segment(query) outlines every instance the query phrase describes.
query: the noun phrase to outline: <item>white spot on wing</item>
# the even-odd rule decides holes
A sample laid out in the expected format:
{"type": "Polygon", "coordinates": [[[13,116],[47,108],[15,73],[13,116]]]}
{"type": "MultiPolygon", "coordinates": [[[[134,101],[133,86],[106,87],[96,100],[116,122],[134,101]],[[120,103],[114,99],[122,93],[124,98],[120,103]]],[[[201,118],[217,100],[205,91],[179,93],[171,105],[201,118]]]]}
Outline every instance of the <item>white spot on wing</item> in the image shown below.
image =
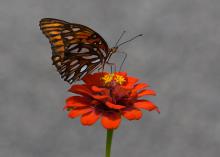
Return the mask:
{"type": "Polygon", "coordinates": [[[75,31],[79,31],[81,29],[79,28],[75,28],[71,29],[75,32],[75,31]]]}
{"type": "Polygon", "coordinates": [[[69,49],[71,49],[77,46],[79,44],[73,44],[69,46],[69,49]]]}
{"type": "Polygon", "coordinates": [[[100,49],[100,50],[104,57],[106,57],[106,52],[102,49],[100,49]]]}
{"type": "Polygon", "coordinates": [[[100,62],[100,59],[98,59],[93,61],[90,63],[95,63],[100,62]]]}
{"type": "Polygon", "coordinates": [[[71,66],[77,63],[79,61],[77,60],[73,60],[70,64],[71,66]]]}
{"type": "Polygon", "coordinates": [[[99,58],[95,55],[90,55],[86,56],[83,56],[84,59],[92,59],[99,58]]]}
{"type": "Polygon", "coordinates": [[[81,64],[77,64],[71,67],[71,71],[75,71],[75,69],[77,69],[80,65],[81,64]]]}
{"type": "Polygon", "coordinates": [[[80,72],[82,72],[86,70],[88,66],[86,65],[85,65],[81,68],[80,72]]]}
{"type": "Polygon", "coordinates": [[[74,77],[75,73],[74,71],[73,73],[69,75],[69,79],[72,79],[74,77]]]}
{"type": "Polygon", "coordinates": [[[84,53],[89,52],[89,49],[87,48],[82,48],[79,53],[84,53]]]}
{"type": "Polygon", "coordinates": [[[62,33],[69,33],[71,31],[67,30],[63,30],[62,33]]]}
{"type": "Polygon", "coordinates": [[[65,38],[69,40],[73,39],[75,37],[71,36],[66,36],[65,38]]]}

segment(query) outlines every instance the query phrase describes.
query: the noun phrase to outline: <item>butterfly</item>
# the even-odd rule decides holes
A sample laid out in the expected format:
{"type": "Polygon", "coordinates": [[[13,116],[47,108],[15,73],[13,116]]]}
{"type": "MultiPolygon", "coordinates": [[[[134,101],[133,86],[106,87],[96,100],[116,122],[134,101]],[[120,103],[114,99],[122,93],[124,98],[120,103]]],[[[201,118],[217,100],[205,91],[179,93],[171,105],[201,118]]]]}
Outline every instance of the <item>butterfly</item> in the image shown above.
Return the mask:
{"type": "Polygon", "coordinates": [[[112,54],[113,54],[117,51],[119,46],[129,41],[127,41],[118,45],[117,44],[122,36],[122,34],[116,44],[113,48],[109,48],[105,40],[96,32],[90,28],[86,26],[80,24],[70,23],[62,20],[50,18],[44,18],[40,20],[39,26],[44,35],[48,38],[51,45],[52,53],[52,60],[57,70],[60,74],[62,79],[63,79],[71,84],[76,81],[80,80],[86,75],[92,72],[98,68],[103,70],[106,63],[107,64],[112,54]]]}

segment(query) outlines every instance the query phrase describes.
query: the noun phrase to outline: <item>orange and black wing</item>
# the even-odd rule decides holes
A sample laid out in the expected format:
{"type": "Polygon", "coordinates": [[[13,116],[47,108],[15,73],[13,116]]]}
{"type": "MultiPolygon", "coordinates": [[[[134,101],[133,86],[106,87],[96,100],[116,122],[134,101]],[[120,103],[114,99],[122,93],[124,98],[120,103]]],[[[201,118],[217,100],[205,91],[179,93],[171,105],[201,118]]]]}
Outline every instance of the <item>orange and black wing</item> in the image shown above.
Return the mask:
{"type": "Polygon", "coordinates": [[[52,53],[52,57],[53,63],[56,67],[62,78],[66,81],[70,83],[80,79],[87,74],[92,72],[97,68],[102,66],[105,62],[109,54],[109,49],[107,44],[103,38],[96,32],[89,28],[85,26],[78,24],[69,23],[61,20],[48,18],[45,18],[40,21],[40,27],[42,31],[49,40],[51,45],[52,53]]]}

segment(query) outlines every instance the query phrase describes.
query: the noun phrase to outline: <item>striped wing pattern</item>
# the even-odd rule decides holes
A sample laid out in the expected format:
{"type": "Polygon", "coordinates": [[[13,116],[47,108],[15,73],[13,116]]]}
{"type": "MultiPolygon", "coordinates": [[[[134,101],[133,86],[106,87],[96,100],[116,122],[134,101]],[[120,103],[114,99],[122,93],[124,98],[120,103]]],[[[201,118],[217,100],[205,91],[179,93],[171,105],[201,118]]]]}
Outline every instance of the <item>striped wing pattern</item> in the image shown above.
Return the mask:
{"type": "Polygon", "coordinates": [[[107,44],[103,38],[99,34],[88,27],[78,24],[69,23],[61,20],[48,18],[45,18],[40,21],[40,27],[44,35],[48,38],[51,45],[52,53],[52,60],[58,71],[63,79],[68,82],[71,83],[80,79],[87,74],[104,65],[106,60],[109,56],[109,49],[107,44]]]}

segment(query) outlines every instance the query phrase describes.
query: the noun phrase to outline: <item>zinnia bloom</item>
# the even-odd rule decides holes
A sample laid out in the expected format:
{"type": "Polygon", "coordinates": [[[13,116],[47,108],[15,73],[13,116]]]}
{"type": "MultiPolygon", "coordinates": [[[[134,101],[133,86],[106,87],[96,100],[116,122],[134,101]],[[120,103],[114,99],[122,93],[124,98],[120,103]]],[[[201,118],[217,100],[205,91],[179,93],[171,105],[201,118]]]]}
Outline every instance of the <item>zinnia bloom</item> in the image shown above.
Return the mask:
{"type": "Polygon", "coordinates": [[[152,90],[147,88],[149,84],[143,83],[137,83],[138,79],[134,77],[128,76],[127,77],[127,73],[123,72],[110,73],[104,72],[100,72],[96,73],[87,75],[83,78],[84,84],[78,85],[74,85],[68,90],[71,92],[77,94],[77,95],[69,97],[66,101],[66,104],[64,108],[68,111],[68,115],[71,119],[80,116],[81,116],[81,123],[84,125],[91,125],[95,123],[101,117],[101,122],[104,128],[109,129],[116,129],[120,124],[122,116],[129,120],[138,120],[142,117],[142,113],[141,109],[151,111],[155,110],[158,112],[160,112],[156,105],[148,100],[142,99],[143,96],[154,96],[157,94],[152,90]]]}

